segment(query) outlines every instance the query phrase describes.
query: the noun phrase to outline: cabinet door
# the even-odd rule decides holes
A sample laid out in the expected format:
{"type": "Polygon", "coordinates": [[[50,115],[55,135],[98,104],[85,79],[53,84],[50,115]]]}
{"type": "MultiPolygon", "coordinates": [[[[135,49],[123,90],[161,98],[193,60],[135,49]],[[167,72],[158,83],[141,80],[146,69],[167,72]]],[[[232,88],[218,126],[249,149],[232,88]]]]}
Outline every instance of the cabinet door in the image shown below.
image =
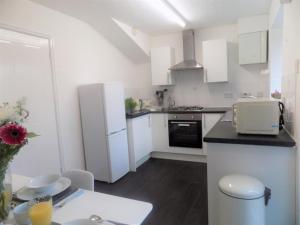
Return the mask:
{"type": "Polygon", "coordinates": [[[148,115],[142,116],[134,119],[133,122],[134,142],[135,158],[136,162],[137,162],[146,156],[151,152],[152,141],[151,120],[151,116],[149,113],[148,115]]]}
{"type": "Polygon", "coordinates": [[[204,77],[204,81],[207,83],[220,82],[224,82],[228,81],[228,63],[227,48],[227,44],[226,40],[221,39],[223,40],[216,40],[204,41],[203,44],[203,55],[204,77]]]}
{"type": "Polygon", "coordinates": [[[126,116],[124,102],[124,89],[121,83],[105,83],[104,86],[103,90],[104,100],[105,107],[104,108],[106,119],[106,129],[107,135],[112,134],[110,133],[118,132],[126,128],[126,116]]]}
{"type": "Polygon", "coordinates": [[[137,163],[145,157],[149,155],[152,150],[152,135],[151,120],[151,116],[150,114],[132,119],[128,119],[127,121],[129,146],[129,152],[130,170],[132,171],[136,171],[136,169],[139,163],[137,163]]]}
{"type": "MultiPolygon", "coordinates": [[[[210,113],[212,114],[202,114],[202,132],[204,138],[205,136],[213,127],[220,119],[223,114],[216,114],[210,113]]],[[[203,150],[204,154],[207,154],[207,143],[203,142],[203,150]]]]}
{"type": "Polygon", "coordinates": [[[153,114],[151,115],[152,119],[152,150],[155,151],[167,151],[169,147],[168,125],[168,121],[167,114],[162,114],[153,114]]]}
{"type": "Polygon", "coordinates": [[[174,49],[170,47],[162,47],[158,48],[155,48],[151,49],[151,63],[152,81],[152,85],[171,85],[173,84],[173,80],[171,76],[171,71],[170,73],[169,69],[174,63],[174,49]]]}
{"type": "Polygon", "coordinates": [[[109,162],[111,177],[111,182],[114,182],[129,172],[129,166],[128,145],[127,134],[126,130],[125,130],[109,136],[108,137],[109,157],[109,162]]]}
{"type": "Polygon", "coordinates": [[[239,64],[243,65],[246,64],[250,64],[263,63],[267,62],[267,32],[253,32],[255,33],[251,33],[241,34],[239,37],[239,64]]]}

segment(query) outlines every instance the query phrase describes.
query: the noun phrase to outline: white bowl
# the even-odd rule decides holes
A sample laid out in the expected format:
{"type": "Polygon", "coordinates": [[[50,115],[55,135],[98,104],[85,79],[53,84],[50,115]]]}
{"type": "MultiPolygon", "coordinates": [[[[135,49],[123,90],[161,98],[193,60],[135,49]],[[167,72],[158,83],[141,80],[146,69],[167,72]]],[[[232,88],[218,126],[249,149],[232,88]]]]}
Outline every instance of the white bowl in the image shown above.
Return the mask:
{"type": "Polygon", "coordinates": [[[27,202],[25,203],[23,203],[15,207],[13,210],[14,217],[16,221],[19,225],[27,225],[31,224],[31,222],[29,217],[28,212],[30,208],[27,202]]]}
{"type": "Polygon", "coordinates": [[[26,186],[27,188],[31,189],[35,192],[40,193],[47,192],[53,188],[58,180],[59,180],[60,176],[56,174],[52,174],[54,175],[48,175],[33,177],[35,178],[30,179],[26,186]]]}

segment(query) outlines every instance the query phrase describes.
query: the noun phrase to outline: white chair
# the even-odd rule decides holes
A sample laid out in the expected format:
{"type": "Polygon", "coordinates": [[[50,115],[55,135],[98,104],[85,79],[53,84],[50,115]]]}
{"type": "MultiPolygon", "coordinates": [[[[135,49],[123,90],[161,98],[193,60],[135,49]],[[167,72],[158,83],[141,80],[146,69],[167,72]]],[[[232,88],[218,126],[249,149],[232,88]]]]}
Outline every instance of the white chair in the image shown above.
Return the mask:
{"type": "Polygon", "coordinates": [[[82,170],[74,169],[75,170],[70,170],[63,173],[62,172],[62,176],[69,178],[71,180],[73,188],[74,187],[79,188],[87,190],[94,191],[94,176],[91,172],[82,170]]]}

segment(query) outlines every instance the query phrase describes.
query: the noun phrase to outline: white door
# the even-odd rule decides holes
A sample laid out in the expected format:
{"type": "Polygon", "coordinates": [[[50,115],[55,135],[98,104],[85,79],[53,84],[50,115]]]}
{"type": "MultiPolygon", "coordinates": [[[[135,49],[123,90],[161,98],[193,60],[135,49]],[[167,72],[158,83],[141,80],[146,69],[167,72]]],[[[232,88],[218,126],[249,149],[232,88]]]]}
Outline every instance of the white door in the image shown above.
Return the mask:
{"type": "Polygon", "coordinates": [[[109,158],[111,177],[111,182],[114,182],[129,172],[129,162],[127,132],[128,131],[124,130],[123,131],[116,133],[112,135],[108,136],[108,144],[109,158]]]}
{"type": "Polygon", "coordinates": [[[104,98],[106,121],[107,133],[108,135],[112,133],[121,131],[122,129],[126,128],[126,117],[125,112],[124,93],[124,89],[121,83],[112,83],[110,84],[104,84],[104,88],[103,90],[104,98]]]}
{"type": "Polygon", "coordinates": [[[54,96],[52,82],[52,77],[49,54],[48,40],[44,39],[36,38],[26,35],[0,29],[0,40],[9,40],[6,42],[0,41],[0,104],[5,101],[15,101],[23,97],[27,99],[26,108],[31,112],[28,120],[24,125],[29,131],[33,131],[41,136],[30,140],[28,145],[23,148],[15,158],[12,165],[13,172],[29,176],[33,176],[42,174],[59,173],[61,165],[60,164],[59,149],[55,113],[54,96]]]}

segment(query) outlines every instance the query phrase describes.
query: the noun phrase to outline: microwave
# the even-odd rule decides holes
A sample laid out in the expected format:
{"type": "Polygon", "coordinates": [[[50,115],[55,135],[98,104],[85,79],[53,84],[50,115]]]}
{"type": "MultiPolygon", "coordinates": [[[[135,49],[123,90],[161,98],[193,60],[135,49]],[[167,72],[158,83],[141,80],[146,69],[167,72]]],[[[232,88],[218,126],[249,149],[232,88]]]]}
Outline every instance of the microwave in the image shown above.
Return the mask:
{"type": "Polygon", "coordinates": [[[237,133],[242,134],[248,134],[271,135],[278,135],[283,126],[284,122],[283,117],[284,109],[284,105],[280,101],[271,99],[241,99],[233,105],[233,125],[236,129],[237,133]]]}

